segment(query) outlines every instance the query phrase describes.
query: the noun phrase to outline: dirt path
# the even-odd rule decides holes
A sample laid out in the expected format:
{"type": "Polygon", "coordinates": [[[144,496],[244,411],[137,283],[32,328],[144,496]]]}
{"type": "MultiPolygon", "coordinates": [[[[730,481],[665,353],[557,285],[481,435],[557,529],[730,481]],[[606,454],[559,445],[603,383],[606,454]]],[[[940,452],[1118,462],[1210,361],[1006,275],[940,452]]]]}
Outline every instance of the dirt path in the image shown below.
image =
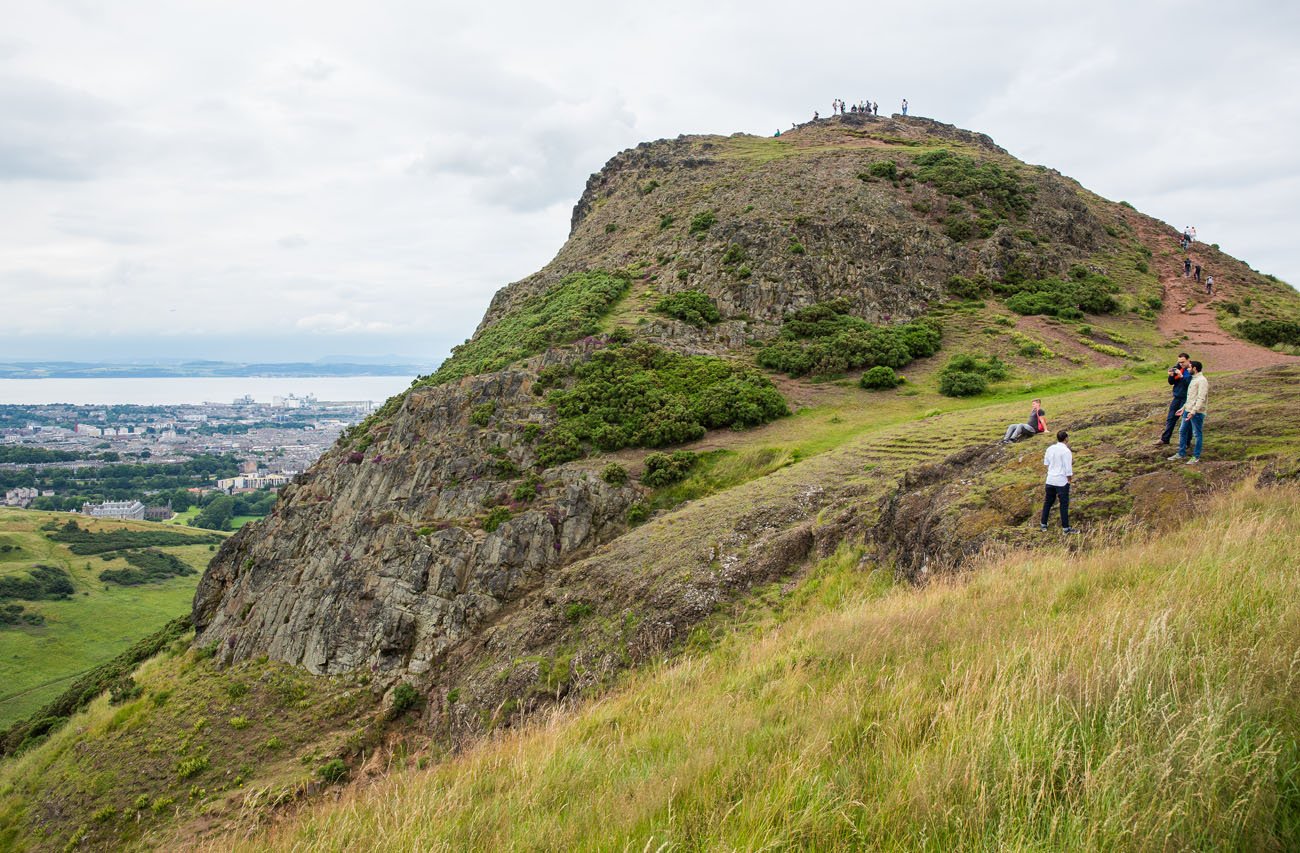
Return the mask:
{"type": "MultiPolygon", "coordinates": [[[[1202,275],[1215,274],[1215,295],[1207,296],[1202,283],[1184,275],[1181,252],[1164,250],[1178,245],[1179,235],[1172,229],[1141,216],[1130,216],[1129,220],[1145,245],[1153,249],[1152,265],[1163,287],[1163,307],[1157,319],[1157,328],[1170,338],[1186,335],[1185,345],[1192,358],[1204,362],[1207,373],[1242,370],[1287,363],[1294,363],[1300,360],[1230,336],[1217,325],[1214,307],[1223,300],[1230,299],[1246,287],[1230,269],[1204,270],[1202,275]]],[[[1204,263],[1198,252],[1198,244],[1193,244],[1189,255],[1193,264],[1204,263]]]]}

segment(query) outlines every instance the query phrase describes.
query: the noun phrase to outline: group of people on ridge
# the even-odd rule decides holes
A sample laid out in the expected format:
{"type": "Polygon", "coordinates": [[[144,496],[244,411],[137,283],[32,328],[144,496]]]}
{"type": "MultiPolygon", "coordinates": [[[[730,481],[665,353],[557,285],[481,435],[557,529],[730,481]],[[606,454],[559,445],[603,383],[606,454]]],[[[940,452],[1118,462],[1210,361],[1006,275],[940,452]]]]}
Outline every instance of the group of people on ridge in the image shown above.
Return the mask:
{"type": "MultiPolygon", "coordinates": [[[[870,100],[862,100],[855,104],[847,104],[844,100],[836,98],[832,102],[832,115],[860,114],[878,116],[879,104],[870,100]]],[[[908,99],[903,99],[900,108],[901,115],[907,116],[909,108],[908,99]]],[[[813,122],[821,119],[819,111],[814,111],[813,122]]],[[[780,136],[779,129],[775,135],[780,136]]]]}
{"type": "MultiPolygon", "coordinates": [[[[1188,352],[1179,353],[1177,363],[1167,371],[1167,381],[1173,391],[1163,431],[1155,443],[1159,446],[1169,446],[1176,425],[1179,432],[1178,451],[1167,458],[1171,461],[1185,460],[1185,464],[1195,464],[1200,461],[1209,384],[1200,361],[1191,360],[1188,352]]],[[[1042,463],[1047,469],[1044,500],[1040,518],[1040,531],[1047,531],[1052,507],[1059,502],[1062,531],[1068,534],[1078,533],[1069,523],[1070,486],[1073,478],[1072,451],[1068,444],[1068,431],[1062,429],[1056,433],[1057,442],[1046,449],[1042,463]]],[[[1041,399],[1034,399],[1026,422],[1010,424],[1000,442],[1008,444],[1048,431],[1041,399]]]]}

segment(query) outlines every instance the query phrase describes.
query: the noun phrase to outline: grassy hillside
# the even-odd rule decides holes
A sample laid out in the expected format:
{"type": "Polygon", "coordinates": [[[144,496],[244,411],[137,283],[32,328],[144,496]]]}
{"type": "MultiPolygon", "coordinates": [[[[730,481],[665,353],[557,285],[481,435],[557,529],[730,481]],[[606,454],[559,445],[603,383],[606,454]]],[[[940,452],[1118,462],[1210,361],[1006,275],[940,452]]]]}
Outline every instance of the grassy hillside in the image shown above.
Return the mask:
{"type": "Polygon", "coordinates": [[[112,657],[174,618],[188,612],[198,578],[216,546],[208,541],[212,533],[143,522],[88,520],[70,514],[0,509],[0,549],[11,545],[11,550],[0,550],[0,578],[23,578],[41,564],[67,571],[74,590],[69,597],[50,600],[4,599],[0,604],[16,604],[42,622],[0,626],[0,729],[34,712],[59,693],[77,675],[112,657]],[[203,544],[166,546],[156,549],[184,561],[195,573],[137,585],[106,583],[98,578],[103,571],[131,569],[121,550],[111,552],[107,561],[97,554],[75,555],[68,544],[52,541],[41,527],[52,522],[61,526],[72,517],[95,532],[164,530],[185,535],[203,544]]]}
{"type": "Polygon", "coordinates": [[[637,675],[615,694],[587,708],[511,733],[427,772],[406,771],[306,814],[253,843],[221,841],[210,848],[309,850],[616,849],[1285,849],[1300,844],[1300,676],[1300,601],[1292,594],[1300,572],[1291,556],[1300,550],[1300,488],[1261,490],[1247,486],[1204,503],[1185,527],[1156,537],[1111,531],[1079,552],[1065,545],[980,563],[958,579],[919,590],[895,586],[888,572],[863,570],[861,553],[848,547],[816,565],[797,587],[768,589],[757,627],[731,633],[712,649],[637,675]]]}

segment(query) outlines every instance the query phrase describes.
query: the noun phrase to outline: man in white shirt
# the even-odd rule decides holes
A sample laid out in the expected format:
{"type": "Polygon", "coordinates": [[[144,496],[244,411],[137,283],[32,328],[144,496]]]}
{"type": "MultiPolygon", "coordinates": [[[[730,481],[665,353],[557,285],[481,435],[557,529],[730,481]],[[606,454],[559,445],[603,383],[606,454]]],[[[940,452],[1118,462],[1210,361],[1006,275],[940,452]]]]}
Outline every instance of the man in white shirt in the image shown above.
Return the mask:
{"type": "Polygon", "coordinates": [[[1047,469],[1045,498],[1040,521],[1040,531],[1047,531],[1049,515],[1053,505],[1059,498],[1062,529],[1064,533],[1072,534],[1077,532],[1070,526],[1068,517],[1070,484],[1072,480],[1072,452],[1067,444],[1068,436],[1067,431],[1061,430],[1056,433],[1057,443],[1048,447],[1044,455],[1044,464],[1047,469]]]}

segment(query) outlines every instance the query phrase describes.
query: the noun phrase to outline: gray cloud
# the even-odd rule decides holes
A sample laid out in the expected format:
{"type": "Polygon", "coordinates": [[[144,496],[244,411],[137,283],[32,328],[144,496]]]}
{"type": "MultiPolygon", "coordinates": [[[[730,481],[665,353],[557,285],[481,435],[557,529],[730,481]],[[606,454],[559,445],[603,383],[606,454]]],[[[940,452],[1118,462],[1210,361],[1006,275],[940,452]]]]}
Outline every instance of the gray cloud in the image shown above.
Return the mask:
{"type": "Polygon", "coordinates": [[[792,7],[763,0],[623,5],[581,0],[485,7],[383,2],[372,8],[327,1],[302,9],[236,0],[205,10],[151,0],[130,7],[78,0],[25,6],[0,39],[0,282],[8,309],[0,317],[1,355],[84,349],[93,340],[128,351],[158,346],[228,357],[234,347],[306,357],[358,348],[418,353],[432,363],[472,331],[495,288],[532,272],[556,253],[586,178],[616,152],[644,140],[698,132],[766,134],[828,108],[832,98],[875,98],[887,112],[908,96],[916,112],[988,133],[1016,155],[1057,168],[1097,191],[1199,232],[1261,269],[1300,282],[1300,251],[1289,238],[1299,225],[1300,179],[1289,148],[1300,126],[1300,57],[1294,49],[1300,7],[1273,3],[1090,3],[1086,8],[1001,0],[853,6],[817,0],[792,7]]]}

